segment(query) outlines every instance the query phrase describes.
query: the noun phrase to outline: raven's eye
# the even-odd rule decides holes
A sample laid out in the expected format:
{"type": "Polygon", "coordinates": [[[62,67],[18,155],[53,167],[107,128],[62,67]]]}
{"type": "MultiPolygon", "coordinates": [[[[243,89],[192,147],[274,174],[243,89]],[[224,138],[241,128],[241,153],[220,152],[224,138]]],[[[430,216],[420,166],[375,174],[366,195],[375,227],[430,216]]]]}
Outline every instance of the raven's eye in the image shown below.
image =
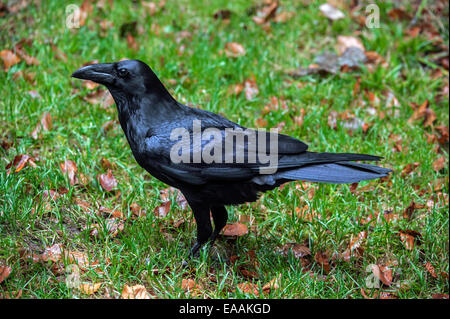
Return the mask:
{"type": "Polygon", "coordinates": [[[127,69],[123,68],[122,68],[118,70],[118,73],[119,77],[123,77],[122,78],[128,75],[128,73],[129,73],[127,69]]]}

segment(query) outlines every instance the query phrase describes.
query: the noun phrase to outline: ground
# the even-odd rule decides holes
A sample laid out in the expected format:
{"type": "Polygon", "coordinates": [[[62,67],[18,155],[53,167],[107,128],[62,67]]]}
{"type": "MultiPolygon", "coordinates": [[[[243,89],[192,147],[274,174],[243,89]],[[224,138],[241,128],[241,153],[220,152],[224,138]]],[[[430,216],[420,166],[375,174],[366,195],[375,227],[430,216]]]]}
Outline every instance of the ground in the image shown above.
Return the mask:
{"type": "Polygon", "coordinates": [[[115,298],[133,296],[164,298],[449,298],[448,140],[448,2],[378,1],[379,26],[368,28],[364,4],[359,9],[343,1],[329,1],[345,14],[341,20],[329,20],[314,1],[265,1],[180,1],[161,2],[73,1],[82,8],[79,28],[73,27],[73,3],[60,1],[10,1],[1,6],[0,34],[3,65],[0,74],[0,294],[7,298],[115,298]],[[353,185],[321,185],[309,183],[292,183],[263,195],[258,202],[229,208],[230,222],[238,225],[219,238],[212,250],[207,247],[185,268],[180,267],[195,238],[195,224],[190,210],[176,193],[144,171],[135,162],[117,120],[117,111],[102,88],[71,78],[70,74],[85,63],[118,61],[123,58],[135,58],[147,62],[178,101],[223,115],[246,127],[279,127],[283,133],[303,140],[314,151],[365,153],[383,156],[380,165],[394,170],[390,178],[353,185]],[[318,67],[315,58],[328,51],[337,53],[350,40],[339,36],[355,37],[370,61],[353,70],[343,65],[334,75],[325,71],[294,78],[293,69],[318,67]]]}

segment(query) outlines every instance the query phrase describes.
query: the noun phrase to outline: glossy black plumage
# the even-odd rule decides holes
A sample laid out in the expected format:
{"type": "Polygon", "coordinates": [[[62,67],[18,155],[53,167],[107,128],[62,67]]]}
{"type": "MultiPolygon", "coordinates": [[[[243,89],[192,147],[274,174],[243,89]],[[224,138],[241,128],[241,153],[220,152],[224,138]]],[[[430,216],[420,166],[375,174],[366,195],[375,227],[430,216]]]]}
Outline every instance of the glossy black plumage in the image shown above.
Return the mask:
{"type": "MultiPolygon", "coordinates": [[[[227,219],[226,205],[255,201],[259,193],[274,189],[287,181],[300,180],[328,183],[351,183],[386,176],[391,170],[372,165],[357,163],[353,161],[378,161],[380,157],[362,154],[341,154],[308,152],[306,143],[282,134],[266,135],[268,141],[272,137],[266,148],[276,139],[278,146],[276,172],[269,174],[262,174],[260,168],[271,166],[258,161],[250,163],[249,158],[256,152],[268,150],[248,143],[243,146],[245,157],[244,163],[206,163],[202,161],[198,163],[175,163],[171,160],[170,151],[176,142],[170,138],[172,131],[178,128],[186,129],[193,140],[193,121],[201,121],[201,129],[214,128],[221,132],[217,142],[224,141],[227,129],[244,130],[247,129],[217,114],[183,105],[173,98],[150,68],[143,62],[136,60],[126,60],[115,63],[95,64],[81,68],[73,73],[73,77],[95,81],[106,86],[112,94],[117,106],[120,124],[124,132],[136,161],[153,176],[166,183],[179,189],[184,195],[193,211],[197,226],[197,242],[191,250],[192,255],[209,239],[214,240],[226,223],[227,219]],[[213,233],[210,218],[211,211],[216,229],[213,233]]],[[[207,143],[203,141],[199,147],[191,146],[191,158],[195,157],[194,153],[202,151],[207,143]]]]}

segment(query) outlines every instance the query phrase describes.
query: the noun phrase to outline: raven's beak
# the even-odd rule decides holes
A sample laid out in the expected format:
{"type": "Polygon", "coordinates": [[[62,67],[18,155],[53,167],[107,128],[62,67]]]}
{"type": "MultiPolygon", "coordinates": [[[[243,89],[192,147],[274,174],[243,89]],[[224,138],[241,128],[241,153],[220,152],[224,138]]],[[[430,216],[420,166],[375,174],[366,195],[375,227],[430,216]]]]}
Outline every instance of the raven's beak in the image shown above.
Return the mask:
{"type": "Polygon", "coordinates": [[[106,85],[113,84],[114,80],[113,69],[113,63],[101,63],[99,64],[94,64],[82,67],[74,72],[71,76],[79,79],[90,80],[94,82],[106,85]]]}

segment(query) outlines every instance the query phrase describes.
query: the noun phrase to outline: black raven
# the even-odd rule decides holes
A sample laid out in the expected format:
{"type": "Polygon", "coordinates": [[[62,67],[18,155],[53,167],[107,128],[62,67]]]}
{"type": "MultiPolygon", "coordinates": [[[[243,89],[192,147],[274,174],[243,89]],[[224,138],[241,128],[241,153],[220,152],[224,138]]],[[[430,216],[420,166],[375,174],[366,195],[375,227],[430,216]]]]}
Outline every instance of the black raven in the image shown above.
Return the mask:
{"type": "Polygon", "coordinates": [[[319,153],[307,151],[308,145],[287,135],[248,129],[230,121],[220,115],[181,104],[174,99],[148,65],[138,60],[126,60],[113,63],[103,63],[84,66],[73,73],[72,77],[93,81],[104,85],[108,88],[116,103],[120,123],[137,163],[155,177],[163,182],[180,190],[185,197],[193,212],[197,226],[197,239],[188,256],[193,256],[203,244],[209,240],[213,242],[226,224],[228,216],[225,205],[234,205],[257,200],[258,194],[275,188],[286,182],[298,180],[325,183],[352,183],[387,176],[391,170],[373,165],[358,163],[354,161],[379,161],[380,157],[362,154],[338,153],[319,153]],[[210,211],[216,228],[212,230],[210,211]]]}

